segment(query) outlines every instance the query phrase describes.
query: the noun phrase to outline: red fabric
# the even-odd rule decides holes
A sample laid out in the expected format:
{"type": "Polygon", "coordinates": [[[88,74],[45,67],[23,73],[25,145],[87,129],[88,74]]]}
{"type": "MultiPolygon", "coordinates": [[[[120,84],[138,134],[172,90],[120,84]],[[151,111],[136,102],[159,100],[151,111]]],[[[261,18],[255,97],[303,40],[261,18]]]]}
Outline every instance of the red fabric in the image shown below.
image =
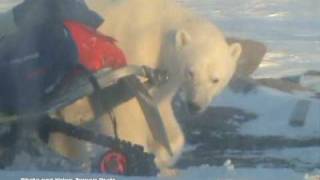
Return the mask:
{"type": "Polygon", "coordinates": [[[126,60],[124,54],[120,48],[116,46],[115,41],[112,37],[106,36],[98,32],[94,29],[80,23],[73,21],[65,21],[64,24],[71,33],[73,38],[76,43],[79,52],[80,62],[83,65],[91,71],[95,72],[103,68],[109,67],[114,68],[118,68],[126,65],[126,60]]]}

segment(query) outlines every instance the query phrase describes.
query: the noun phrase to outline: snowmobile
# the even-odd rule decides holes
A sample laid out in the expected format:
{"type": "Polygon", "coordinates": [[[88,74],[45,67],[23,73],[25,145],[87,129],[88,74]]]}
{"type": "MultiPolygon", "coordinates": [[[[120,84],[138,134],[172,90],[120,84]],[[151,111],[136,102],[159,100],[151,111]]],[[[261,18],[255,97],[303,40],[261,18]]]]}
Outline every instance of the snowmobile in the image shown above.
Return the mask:
{"type": "MultiPolygon", "coordinates": [[[[70,124],[52,115],[67,106],[84,97],[93,98],[103,112],[96,111],[97,120],[102,114],[108,113],[112,114],[112,109],[121,103],[135,97],[138,99],[154,137],[171,152],[165,130],[157,107],[148,91],[151,88],[165,83],[168,77],[165,71],[142,66],[128,65],[121,49],[117,47],[113,38],[99,33],[93,28],[81,22],[72,20],[65,20],[62,27],[56,23],[49,23],[45,26],[35,25],[31,28],[25,28],[21,31],[12,35],[7,35],[0,40],[0,80],[1,84],[0,91],[0,108],[1,112],[0,127],[9,127],[8,131],[0,132],[0,146],[9,147],[9,153],[18,140],[30,132],[37,132],[37,137],[46,143],[51,132],[59,132],[75,138],[106,147],[108,151],[101,155],[97,155],[99,160],[96,164],[92,165],[91,171],[127,175],[152,176],[157,174],[158,170],[154,163],[154,155],[144,152],[143,147],[118,139],[116,132],[114,138],[96,132],[92,130],[70,124]]],[[[2,169],[6,167],[14,157],[14,153],[11,153],[10,158],[5,161],[0,157],[2,169]]],[[[116,129],[116,117],[115,117],[114,125],[116,129]]]]}

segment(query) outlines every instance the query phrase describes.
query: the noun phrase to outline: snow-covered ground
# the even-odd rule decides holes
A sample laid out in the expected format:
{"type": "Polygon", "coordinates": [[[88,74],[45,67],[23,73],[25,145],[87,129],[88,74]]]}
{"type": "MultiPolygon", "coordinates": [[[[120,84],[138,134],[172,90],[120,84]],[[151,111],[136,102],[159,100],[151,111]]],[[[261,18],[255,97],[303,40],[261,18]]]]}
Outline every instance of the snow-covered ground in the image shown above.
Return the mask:
{"type": "Polygon", "coordinates": [[[227,167],[220,167],[214,168],[206,166],[201,167],[191,168],[187,170],[181,172],[181,175],[177,177],[156,177],[152,178],[140,177],[121,177],[109,175],[89,174],[59,174],[47,172],[40,172],[36,174],[36,176],[34,172],[1,172],[1,179],[12,180],[10,179],[21,180],[36,180],[38,177],[38,180],[152,180],[156,179],[165,180],[223,180],[287,180],[319,180],[319,176],[314,175],[318,172],[307,174],[300,174],[293,171],[289,169],[266,169],[260,168],[252,169],[244,168],[233,170],[227,167]]]}
{"type": "Polygon", "coordinates": [[[256,77],[277,77],[292,74],[296,74],[307,69],[320,69],[320,60],[319,56],[320,52],[320,25],[319,21],[320,13],[320,1],[316,0],[245,0],[241,1],[237,0],[203,0],[199,1],[195,0],[180,0],[188,5],[200,13],[208,17],[218,24],[228,35],[258,40],[265,43],[268,47],[268,52],[261,67],[255,74],[256,77]]]}
{"type": "MultiPolygon", "coordinates": [[[[320,1],[314,0],[246,0],[242,1],[234,0],[204,0],[200,1],[192,0],[180,0],[199,13],[211,19],[220,27],[225,31],[228,36],[232,36],[257,40],[267,45],[268,51],[260,67],[253,75],[254,78],[276,78],[294,75],[298,75],[309,70],[320,70],[320,26],[319,22],[320,14],[320,1]]],[[[301,139],[316,137],[320,138],[320,104],[319,100],[309,98],[307,94],[299,93],[290,94],[272,89],[263,87],[260,87],[247,94],[236,93],[227,88],[213,103],[213,106],[235,107],[258,115],[257,119],[242,124],[239,128],[239,134],[259,137],[274,136],[301,139]],[[304,126],[300,127],[294,127],[289,125],[289,120],[294,110],[296,103],[303,99],[308,99],[311,103],[306,118],[304,126]]],[[[182,173],[189,175],[195,179],[250,179],[254,180],[267,179],[282,179],[286,180],[297,179],[313,179],[305,172],[292,171],[291,169],[236,168],[232,171],[225,170],[224,167],[195,167],[182,173]]],[[[256,156],[288,159],[291,161],[320,164],[320,151],[319,147],[310,147],[308,148],[297,148],[273,149],[267,150],[256,156]]],[[[319,169],[309,173],[319,174],[319,169]]],[[[243,157],[254,156],[254,154],[247,155],[242,154],[243,157]]],[[[315,179],[320,179],[319,177],[313,177],[315,179]]]]}
{"type": "MultiPolygon", "coordinates": [[[[270,77],[275,78],[300,74],[308,70],[320,70],[320,25],[318,22],[320,15],[320,1],[314,0],[307,0],[303,1],[295,0],[253,0],[239,1],[235,0],[191,1],[186,0],[192,8],[214,20],[228,35],[258,40],[266,44],[269,49],[259,69],[254,73],[253,78],[259,78],[270,77]]],[[[237,94],[227,89],[222,95],[215,99],[213,106],[226,106],[237,107],[257,114],[258,118],[240,126],[239,132],[244,135],[263,136],[282,136],[294,138],[300,138],[320,137],[320,121],[319,100],[310,100],[311,102],[304,126],[300,128],[289,126],[289,119],[297,102],[302,99],[309,99],[302,94],[290,94],[267,88],[259,88],[248,94],[237,94]]],[[[320,153],[319,148],[300,148],[292,149],[274,150],[266,151],[264,155],[268,157],[278,157],[318,163],[320,162],[320,153]]],[[[249,177],[244,179],[262,179],[266,177],[274,175],[271,179],[302,179],[301,174],[289,173],[288,169],[278,170],[266,170],[262,173],[260,169],[251,169],[245,172],[249,177]]],[[[241,175],[229,179],[243,179],[241,175]]],[[[236,168],[235,172],[239,172],[236,168]]]]}
{"type": "MultiPolygon", "coordinates": [[[[212,20],[230,36],[259,40],[267,45],[268,51],[260,67],[254,74],[253,78],[272,77],[280,77],[298,74],[311,69],[320,71],[320,0],[179,0],[184,4],[212,20]]],[[[227,106],[240,108],[258,115],[258,119],[242,124],[239,130],[240,134],[258,136],[285,136],[291,138],[299,138],[320,137],[320,101],[310,98],[311,103],[305,124],[302,128],[289,126],[288,120],[297,102],[301,99],[309,99],[302,94],[289,94],[268,88],[259,88],[248,94],[240,94],[227,90],[213,102],[213,106],[227,106]]],[[[302,172],[285,168],[244,168],[232,167],[232,162],[223,166],[209,166],[191,167],[181,171],[179,176],[174,178],[159,178],[163,179],[181,179],[192,180],[196,179],[239,180],[267,180],[271,179],[292,180],[319,180],[320,169],[309,172],[302,172]]],[[[320,163],[320,147],[300,148],[277,150],[268,150],[264,153],[269,156],[301,160],[312,163],[320,163]]],[[[99,175],[62,174],[26,172],[0,172],[1,179],[16,179],[24,177],[35,178],[77,178],[83,177],[90,178],[111,178],[115,176],[104,177],[99,175]]],[[[5,10],[11,5],[21,0],[0,0],[0,12],[5,10]]],[[[134,178],[114,177],[118,179],[142,180],[151,178],[134,178]]]]}

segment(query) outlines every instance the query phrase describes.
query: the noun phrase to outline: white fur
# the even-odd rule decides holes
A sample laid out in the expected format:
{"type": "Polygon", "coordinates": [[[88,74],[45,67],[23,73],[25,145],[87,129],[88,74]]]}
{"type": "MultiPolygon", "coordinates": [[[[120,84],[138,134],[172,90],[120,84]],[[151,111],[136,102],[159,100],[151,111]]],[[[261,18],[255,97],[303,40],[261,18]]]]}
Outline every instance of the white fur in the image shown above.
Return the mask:
{"type": "MultiPolygon", "coordinates": [[[[180,87],[186,95],[186,100],[191,103],[199,107],[197,112],[201,112],[208,106],[212,99],[224,88],[231,78],[235,70],[236,62],[241,52],[241,48],[239,44],[233,44],[228,46],[221,31],[216,28],[212,23],[193,14],[190,10],[171,0],[122,0],[111,3],[108,1],[87,0],[88,5],[93,8],[98,7],[97,11],[104,16],[106,21],[99,29],[99,31],[114,37],[127,56],[128,62],[130,64],[146,65],[150,67],[163,69],[169,72],[169,79],[168,83],[161,87],[153,90],[152,93],[160,109],[174,155],[173,158],[169,155],[164,147],[152,138],[150,130],[146,124],[144,116],[135,98],[115,108],[114,112],[117,118],[119,137],[144,146],[146,151],[156,154],[156,164],[162,169],[172,166],[181,153],[183,147],[185,143],[184,135],[174,115],[171,103],[174,96],[180,87]]],[[[100,121],[101,132],[109,135],[113,135],[112,125],[106,114],[100,121]]],[[[64,111],[61,115],[73,113],[72,111],[64,111]]]]}

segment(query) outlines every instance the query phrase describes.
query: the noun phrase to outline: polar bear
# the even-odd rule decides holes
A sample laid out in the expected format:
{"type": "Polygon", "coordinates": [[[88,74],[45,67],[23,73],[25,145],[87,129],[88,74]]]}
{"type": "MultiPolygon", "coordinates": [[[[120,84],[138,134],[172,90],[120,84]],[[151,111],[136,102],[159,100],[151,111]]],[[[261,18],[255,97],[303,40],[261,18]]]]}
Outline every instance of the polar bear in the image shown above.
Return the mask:
{"type": "MultiPolygon", "coordinates": [[[[241,52],[241,46],[237,43],[228,45],[222,32],[208,20],[197,15],[185,7],[171,0],[133,0],[105,1],[87,0],[87,5],[105,17],[105,22],[99,27],[99,31],[117,39],[118,45],[124,52],[128,60],[128,64],[143,65],[164,70],[168,72],[169,79],[167,83],[152,90],[151,93],[160,110],[173,153],[172,157],[163,145],[158,143],[152,136],[136,98],[122,104],[113,110],[116,118],[119,137],[137,144],[144,145],[145,151],[154,153],[156,157],[155,161],[158,167],[162,170],[172,167],[182,151],[185,141],[183,133],[174,115],[172,104],[173,97],[181,88],[191,113],[196,114],[205,110],[213,98],[218,95],[227,84],[235,71],[237,62],[241,52]]],[[[75,110],[81,103],[88,104],[88,99],[84,99],[77,102],[78,105],[62,110],[60,114],[72,121],[77,121],[76,117],[79,117],[79,110],[75,110]]],[[[100,131],[108,135],[114,134],[111,122],[108,115],[104,115],[99,122],[100,131]]],[[[59,149],[59,142],[67,142],[61,138],[53,138],[52,145],[59,149]]],[[[60,148],[60,152],[72,156],[75,152],[60,148]]]]}
{"type": "MultiPolygon", "coordinates": [[[[209,21],[192,13],[190,10],[171,0],[154,0],[150,1],[144,0],[123,0],[116,3],[111,3],[105,0],[106,5],[99,5],[104,12],[99,12],[105,17],[106,21],[99,28],[100,31],[116,38],[120,47],[124,50],[130,64],[146,65],[150,67],[163,69],[174,75],[168,86],[170,92],[183,84],[187,93],[189,104],[193,106],[192,110],[203,111],[211,101],[225,86],[229,81],[234,72],[238,57],[241,53],[241,46],[237,42],[228,46],[221,31],[209,21]],[[188,77],[192,81],[182,81],[188,77]]],[[[87,0],[89,8],[93,4],[98,5],[92,0],[87,0]]],[[[154,95],[161,99],[162,93],[157,93],[154,95]]]]}

